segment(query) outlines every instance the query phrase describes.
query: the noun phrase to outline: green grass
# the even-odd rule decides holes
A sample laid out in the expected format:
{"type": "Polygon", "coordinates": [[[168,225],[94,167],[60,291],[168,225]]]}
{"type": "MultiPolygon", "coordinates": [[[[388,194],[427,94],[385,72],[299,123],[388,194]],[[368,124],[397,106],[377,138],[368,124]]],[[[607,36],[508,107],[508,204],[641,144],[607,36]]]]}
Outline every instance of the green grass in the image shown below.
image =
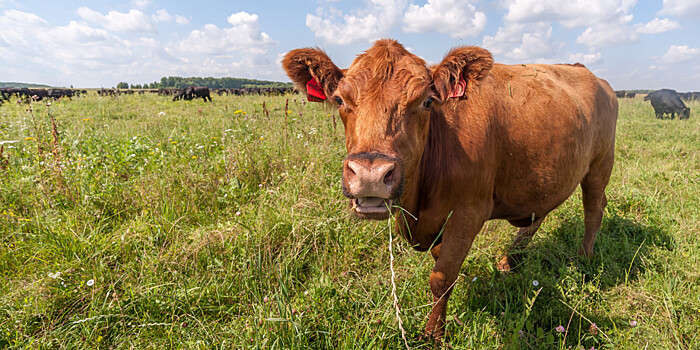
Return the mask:
{"type": "MultiPolygon", "coordinates": [[[[0,348],[90,348],[123,349],[198,348],[333,349],[404,348],[391,297],[387,222],[361,222],[350,217],[340,187],[340,167],[345,152],[342,126],[337,116],[317,104],[304,104],[300,95],[280,96],[214,97],[214,103],[173,101],[157,95],[102,97],[91,95],[67,101],[28,104],[6,103],[0,107],[0,141],[6,141],[0,162],[0,348]],[[287,98],[290,112],[284,117],[287,98]]],[[[591,261],[575,255],[583,233],[583,212],[579,191],[546,219],[515,272],[503,275],[494,268],[516,231],[501,220],[488,222],[465,262],[449,306],[446,344],[455,349],[605,349],[700,349],[700,104],[691,102],[691,117],[688,121],[654,119],[652,108],[639,99],[621,99],[615,169],[607,192],[609,203],[591,261]],[[567,332],[555,331],[561,324],[567,332]]],[[[393,242],[401,316],[411,349],[432,348],[432,344],[419,339],[432,302],[427,280],[433,264],[429,254],[416,252],[399,238],[393,242]]]]}

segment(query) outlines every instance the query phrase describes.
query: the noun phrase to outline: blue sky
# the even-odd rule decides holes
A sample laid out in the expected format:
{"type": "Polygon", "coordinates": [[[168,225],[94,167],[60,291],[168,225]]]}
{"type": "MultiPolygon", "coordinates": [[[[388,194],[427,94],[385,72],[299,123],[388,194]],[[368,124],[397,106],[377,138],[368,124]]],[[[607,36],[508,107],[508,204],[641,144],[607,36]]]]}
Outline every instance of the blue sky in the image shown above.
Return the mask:
{"type": "Polygon", "coordinates": [[[279,64],[280,58],[291,49],[316,46],[325,50],[339,67],[344,68],[376,39],[387,37],[396,39],[429,63],[438,63],[452,46],[475,45],[489,49],[499,63],[582,63],[617,89],[648,89],[671,88],[681,91],[700,91],[700,0],[637,1],[633,0],[503,0],[497,1],[461,0],[376,0],[350,1],[334,0],[288,1],[180,1],[138,0],[117,2],[103,1],[32,1],[0,0],[0,80],[49,84],[55,86],[112,87],[121,81],[141,84],[158,80],[164,76],[226,76],[283,81],[288,80],[279,64]]]}

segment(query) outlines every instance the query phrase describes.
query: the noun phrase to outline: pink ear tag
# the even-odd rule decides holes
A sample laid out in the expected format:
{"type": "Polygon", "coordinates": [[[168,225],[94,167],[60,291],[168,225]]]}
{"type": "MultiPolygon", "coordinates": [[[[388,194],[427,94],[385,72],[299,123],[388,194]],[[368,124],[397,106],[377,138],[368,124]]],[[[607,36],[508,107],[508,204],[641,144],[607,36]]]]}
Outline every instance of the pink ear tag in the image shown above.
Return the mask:
{"type": "Polygon", "coordinates": [[[307,82],[306,86],[308,95],[314,97],[318,99],[325,100],[326,98],[325,94],[321,86],[315,78],[313,78],[307,82]]]}
{"type": "Polygon", "coordinates": [[[466,89],[466,81],[461,73],[459,76],[459,81],[454,85],[453,86],[447,98],[451,98],[455,97],[460,98],[465,95],[466,89]]]}

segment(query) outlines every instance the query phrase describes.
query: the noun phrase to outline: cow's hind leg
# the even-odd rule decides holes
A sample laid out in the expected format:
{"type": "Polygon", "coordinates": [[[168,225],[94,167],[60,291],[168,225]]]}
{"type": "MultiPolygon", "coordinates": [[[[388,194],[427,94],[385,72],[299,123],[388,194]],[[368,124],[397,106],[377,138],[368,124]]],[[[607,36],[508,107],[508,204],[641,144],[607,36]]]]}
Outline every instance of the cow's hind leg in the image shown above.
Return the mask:
{"type": "Polygon", "coordinates": [[[583,240],[579,249],[578,254],[589,258],[593,256],[593,249],[597,233],[601,225],[603,213],[607,204],[607,200],[604,192],[609,180],[613,165],[613,154],[611,151],[609,155],[592,165],[588,173],[584,178],[581,183],[584,212],[585,232],[583,240]]]}
{"type": "Polygon", "coordinates": [[[531,239],[537,231],[544,220],[544,215],[543,217],[535,219],[530,226],[522,227],[520,228],[516,237],[509,248],[507,254],[501,258],[497,265],[498,270],[503,271],[510,271],[515,266],[522,256],[521,250],[526,247],[531,239]]]}

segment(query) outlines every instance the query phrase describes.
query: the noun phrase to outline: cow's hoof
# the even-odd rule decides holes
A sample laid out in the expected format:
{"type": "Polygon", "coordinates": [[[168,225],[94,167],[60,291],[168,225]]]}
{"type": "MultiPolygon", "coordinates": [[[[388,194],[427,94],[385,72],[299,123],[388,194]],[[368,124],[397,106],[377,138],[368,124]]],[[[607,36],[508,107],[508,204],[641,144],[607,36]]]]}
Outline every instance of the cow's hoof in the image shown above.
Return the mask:
{"type": "Polygon", "coordinates": [[[581,246],[578,251],[578,255],[581,257],[588,259],[591,259],[593,256],[593,249],[585,249],[585,248],[581,246]]]}
{"type": "Polygon", "coordinates": [[[515,266],[515,260],[509,255],[504,255],[501,259],[497,264],[497,269],[502,272],[510,272],[515,266]]]}
{"type": "Polygon", "coordinates": [[[424,330],[419,337],[420,341],[427,343],[432,343],[435,349],[436,348],[442,348],[444,344],[443,340],[444,338],[444,333],[442,332],[424,330]]]}

